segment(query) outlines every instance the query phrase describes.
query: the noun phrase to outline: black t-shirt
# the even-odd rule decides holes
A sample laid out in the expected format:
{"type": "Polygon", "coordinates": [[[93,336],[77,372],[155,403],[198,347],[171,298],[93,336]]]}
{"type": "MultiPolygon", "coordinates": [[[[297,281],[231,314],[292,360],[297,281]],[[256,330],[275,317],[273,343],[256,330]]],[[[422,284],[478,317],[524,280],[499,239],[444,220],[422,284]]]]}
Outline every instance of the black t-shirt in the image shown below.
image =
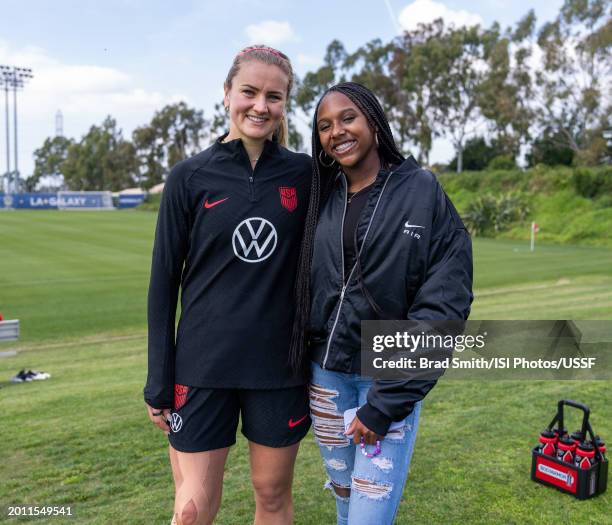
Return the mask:
{"type": "Polygon", "coordinates": [[[348,193],[347,205],[344,223],[343,234],[344,264],[344,280],[347,281],[351,269],[355,262],[355,231],[357,227],[360,215],[368,199],[368,196],[373,184],[370,185],[354,193],[348,193]]]}

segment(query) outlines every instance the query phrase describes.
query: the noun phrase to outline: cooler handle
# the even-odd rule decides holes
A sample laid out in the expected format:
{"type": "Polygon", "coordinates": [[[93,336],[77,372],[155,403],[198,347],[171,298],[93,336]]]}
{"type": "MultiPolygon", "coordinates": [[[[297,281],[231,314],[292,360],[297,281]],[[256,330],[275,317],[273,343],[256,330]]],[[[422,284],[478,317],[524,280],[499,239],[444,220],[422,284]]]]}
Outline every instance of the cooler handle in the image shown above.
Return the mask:
{"type": "Polygon", "coordinates": [[[581,430],[584,436],[590,435],[596,454],[601,459],[603,459],[603,455],[596,444],[594,432],[589,422],[590,410],[588,406],[579,402],[571,400],[560,400],[558,403],[558,410],[556,415],[553,419],[548,428],[553,428],[558,421],[558,429],[564,429],[564,421],[563,406],[565,405],[576,408],[583,411],[583,418],[581,430]]]}
{"type": "Polygon", "coordinates": [[[563,409],[564,405],[570,406],[578,409],[583,411],[583,419],[582,423],[581,432],[586,436],[588,422],[590,414],[590,410],[589,407],[582,403],[576,401],[570,400],[563,400],[563,399],[558,402],[558,408],[557,413],[551,422],[548,428],[553,428],[557,421],[559,425],[558,428],[563,430],[564,426],[564,416],[563,409]]]}

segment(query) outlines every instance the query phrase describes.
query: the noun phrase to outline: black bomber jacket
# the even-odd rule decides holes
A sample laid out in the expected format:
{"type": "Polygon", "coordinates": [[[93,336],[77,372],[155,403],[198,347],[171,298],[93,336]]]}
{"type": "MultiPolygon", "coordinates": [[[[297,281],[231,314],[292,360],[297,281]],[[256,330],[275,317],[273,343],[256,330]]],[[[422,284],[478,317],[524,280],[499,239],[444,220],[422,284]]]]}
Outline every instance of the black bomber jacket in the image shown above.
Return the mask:
{"type": "MultiPolygon", "coordinates": [[[[374,309],[376,305],[395,319],[422,320],[464,320],[468,317],[472,300],[472,250],[470,237],[456,210],[432,173],[421,168],[412,156],[395,169],[379,173],[358,222],[356,234],[361,273],[355,264],[346,280],[344,275],[343,252],[343,226],[347,197],[347,183],[344,175],[340,174],[330,195],[322,208],[316,232],[311,276],[312,300],[310,323],[311,358],[323,368],[346,373],[360,373],[361,321],[380,318],[374,309]],[[374,307],[366,297],[359,279],[376,302],[374,307]]],[[[411,413],[414,407],[435,385],[436,380],[376,380],[369,391],[366,404],[358,410],[358,417],[366,426],[380,435],[386,435],[392,421],[401,421],[411,413]]]]}

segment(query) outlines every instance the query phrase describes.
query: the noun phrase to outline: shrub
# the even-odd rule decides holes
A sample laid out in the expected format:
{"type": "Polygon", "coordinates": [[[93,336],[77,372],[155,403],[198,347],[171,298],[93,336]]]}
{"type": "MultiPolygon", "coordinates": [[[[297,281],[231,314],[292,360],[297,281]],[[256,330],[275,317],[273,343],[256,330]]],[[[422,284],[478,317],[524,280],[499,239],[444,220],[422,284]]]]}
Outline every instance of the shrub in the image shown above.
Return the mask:
{"type": "Polygon", "coordinates": [[[499,232],[507,229],[510,224],[517,221],[524,221],[529,211],[528,199],[525,194],[518,192],[511,192],[497,196],[489,194],[480,196],[468,205],[463,218],[468,228],[473,235],[485,235],[499,232]]]}
{"type": "Polygon", "coordinates": [[[466,211],[462,217],[469,231],[476,236],[489,233],[493,226],[496,207],[495,202],[495,198],[491,195],[483,195],[476,198],[473,202],[469,204],[466,211]]]}
{"type": "Polygon", "coordinates": [[[507,155],[499,155],[494,158],[490,161],[488,165],[488,169],[495,170],[511,170],[517,168],[514,160],[511,156],[507,155]]]}
{"type": "Polygon", "coordinates": [[[612,193],[612,167],[606,167],[601,169],[577,168],[572,175],[571,179],[575,190],[581,196],[592,199],[600,195],[606,195],[612,193]]]}
{"type": "Polygon", "coordinates": [[[497,200],[497,211],[495,223],[495,231],[501,231],[507,227],[510,223],[515,221],[524,222],[529,212],[529,208],[527,196],[523,193],[515,191],[506,194],[502,194],[497,200]]]}

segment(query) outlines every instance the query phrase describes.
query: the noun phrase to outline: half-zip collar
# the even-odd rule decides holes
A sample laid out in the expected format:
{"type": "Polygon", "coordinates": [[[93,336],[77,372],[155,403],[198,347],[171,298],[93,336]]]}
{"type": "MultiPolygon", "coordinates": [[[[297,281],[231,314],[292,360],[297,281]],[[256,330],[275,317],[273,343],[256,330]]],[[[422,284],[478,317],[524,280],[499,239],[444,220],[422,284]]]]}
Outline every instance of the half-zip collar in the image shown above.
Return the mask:
{"type": "Polygon", "coordinates": [[[245,166],[248,182],[249,200],[253,202],[257,201],[257,197],[255,189],[255,174],[261,170],[260,166],[264,159],[266,157],[280,153],[280,146],[277,139],[273,135],[273,140],[266,139],[260,156],[254,168],[253,167],[247,151],[241,138],[239,138],[226,142],[222,142],[229,133],[225,133],[214,144],[219,150],[227,153],[245,166]]]}
{"type": "MultiPolygon", "coordinates": [[[[230,133],[226,133],[215,141],[215,146],[228,153],[235,156],[245,155],[248,160],[248,154],[241,138],[234,139],[227,142],[223,142],[230,133]]],[[[276,137],[277,136],[273,136],[272,140],[266,139],[264,145],[260,159],[266,154],[273,154],[280,151],[280,146],[276,137]]]]}

